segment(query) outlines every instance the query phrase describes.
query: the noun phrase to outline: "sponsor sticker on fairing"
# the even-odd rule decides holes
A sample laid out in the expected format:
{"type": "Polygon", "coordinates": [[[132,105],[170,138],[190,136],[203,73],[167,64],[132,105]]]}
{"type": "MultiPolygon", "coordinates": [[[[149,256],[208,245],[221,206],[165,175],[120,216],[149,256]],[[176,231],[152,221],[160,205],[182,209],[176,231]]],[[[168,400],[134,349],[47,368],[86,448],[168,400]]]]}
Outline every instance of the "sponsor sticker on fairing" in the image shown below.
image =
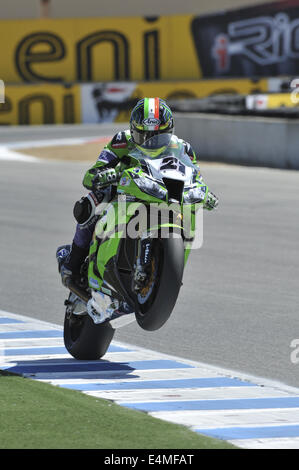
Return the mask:
{"type": "Polygon", "coordinates": [[[120,185],[123,186],[129,186],[130,184],[130,179],[126,177],[122,177],[120,181],[120,185]]]}

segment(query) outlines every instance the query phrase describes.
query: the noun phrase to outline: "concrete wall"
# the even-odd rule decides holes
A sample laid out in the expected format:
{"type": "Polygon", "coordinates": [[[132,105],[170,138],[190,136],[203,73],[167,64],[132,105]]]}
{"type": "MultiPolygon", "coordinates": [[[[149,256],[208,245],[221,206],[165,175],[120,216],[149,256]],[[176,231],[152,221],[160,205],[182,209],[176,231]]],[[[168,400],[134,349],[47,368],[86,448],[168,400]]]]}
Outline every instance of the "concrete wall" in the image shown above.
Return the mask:
{"type": "MultiPolygon", "coordinates": [[[[246,6],[252,6],[256,4],[268,3],[274,0],[151,0],[147,2],[139,0],[50,0],[50,15],[53,17],[78,17],[97,16],[101,17],[110,16],[147,16],[160,15],[183,14],[204,14],[225,9],[238,8],[246,6]]],[[[41,12],[40,5],[40,0],[6,0],[1,2],[0,19],[33,18],[38,18],[41,12]]]]}
{"type": "Polygon", "coordinates": [[[293,169],[299,169],[299,120],[247,117],[241,116],[235,117],[207,114],[175,114],[175,133],[189,142],[199,154],[203,160],[207,160],[251,165],[293,169]]]}

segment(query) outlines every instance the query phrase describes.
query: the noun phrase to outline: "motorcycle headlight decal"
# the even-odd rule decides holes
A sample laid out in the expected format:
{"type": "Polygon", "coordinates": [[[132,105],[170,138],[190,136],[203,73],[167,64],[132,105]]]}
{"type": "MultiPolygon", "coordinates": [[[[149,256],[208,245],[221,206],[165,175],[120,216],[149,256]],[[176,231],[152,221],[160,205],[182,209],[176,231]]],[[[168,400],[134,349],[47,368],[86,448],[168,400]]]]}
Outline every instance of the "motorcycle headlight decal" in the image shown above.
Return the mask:
{"type": "Polygon", "coordinates": [[[184,194],[184,203],[191,204],[195,203],[199,203],[203,201],[205,197],[207,188],[206,186],[199,186],[197,185],[193,187],[186,188],[187,191],[184,194]]]}
{"type": "Polygon", "coordinates": [[[167,192],[166,188],[164,188],[156,182],[149,178],[142,176],[139,177],[134,179],[134,181],[141,191],[146,193],[159,199],[166,200],[167,192]]]}

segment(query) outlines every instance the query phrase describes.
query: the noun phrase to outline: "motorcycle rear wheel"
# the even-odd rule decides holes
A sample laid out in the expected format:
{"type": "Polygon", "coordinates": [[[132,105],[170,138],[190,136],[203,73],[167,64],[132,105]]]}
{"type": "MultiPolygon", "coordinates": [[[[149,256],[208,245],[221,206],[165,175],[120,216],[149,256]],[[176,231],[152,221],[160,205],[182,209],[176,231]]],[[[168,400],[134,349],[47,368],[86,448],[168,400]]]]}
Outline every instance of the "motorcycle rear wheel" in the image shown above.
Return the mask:
{"type": "Polygon", "coordinates": [[[115,331],[109,323],[95,324],[89,315],[75,315],[66,313],[64,323],[64,343],[67,350],[75,359],[82,360],[97,360],[104,356],[113,338],[115,331]]]}

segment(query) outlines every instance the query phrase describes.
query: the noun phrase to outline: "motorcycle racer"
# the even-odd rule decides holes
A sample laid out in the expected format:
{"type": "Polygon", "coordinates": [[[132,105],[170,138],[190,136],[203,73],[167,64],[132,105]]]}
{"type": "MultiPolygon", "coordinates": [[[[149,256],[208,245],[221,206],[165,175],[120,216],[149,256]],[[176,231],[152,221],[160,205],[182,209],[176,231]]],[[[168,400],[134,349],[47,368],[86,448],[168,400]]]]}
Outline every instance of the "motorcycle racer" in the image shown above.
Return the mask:
{"type": "MultiPolygon", "coordinates": [[[[130,167],[131,158],[127,155],[136,147],[149,156],[157,156],[164,151],[166,147],[154,148],[147,148],[147,141],[156,135],[169,134],[184,146],[185,153],[189,156],[192,163],[196,165],[196,155],[189,143],[174,136],[174,122],[171,110],[164,100],[157,98],[144,98],[138,102],[132,111],[130,121],[130,129],[118,132],[104,148],[96,162],[85,174],[83,180],[83,186],[90,191],[88,195],[83,197],[75,203],[73,214],[77,222],[76,230],[70,250],[63,246],[57,249],[56,255],[63,284],[66,285],[69,278],[75,281],[80,277],[80,269],[82,264],[89,252],[89,247],[98,217],[94,214],[96,207],[102,202],[104,198],[108,201],[112,200],[115,195],[115,188],[113,184],[124,169],[130,167]],[[121,167],[118,171],[116,167],[121,167]]],[[[218,198],[210,191],[204,205],[204,209],[211,210],[218,206],[218,198]]],[[[200,178],[202,178],[198,167],[200,178]]]]}

